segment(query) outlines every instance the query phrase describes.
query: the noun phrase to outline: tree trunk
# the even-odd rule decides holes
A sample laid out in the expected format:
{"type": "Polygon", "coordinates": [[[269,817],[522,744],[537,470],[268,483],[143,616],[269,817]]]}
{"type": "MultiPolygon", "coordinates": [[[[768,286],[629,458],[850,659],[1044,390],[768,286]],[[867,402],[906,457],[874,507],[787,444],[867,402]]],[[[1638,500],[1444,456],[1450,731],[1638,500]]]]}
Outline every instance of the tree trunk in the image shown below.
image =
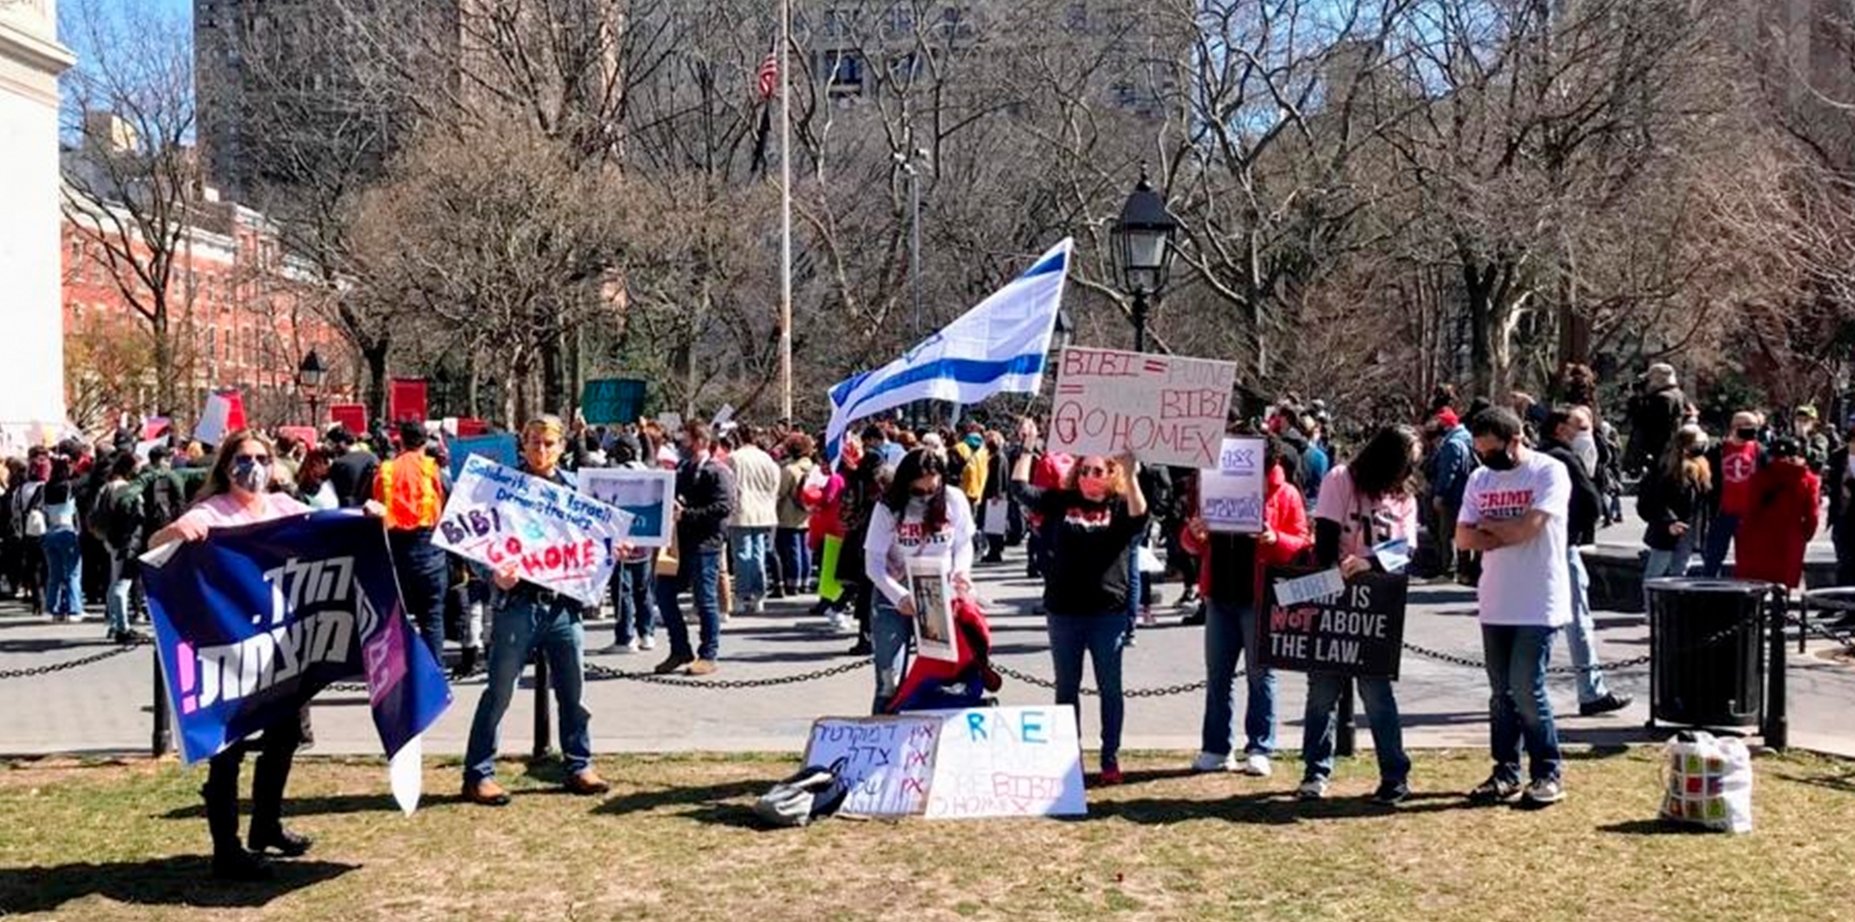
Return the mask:
{"type": "Polygon", "coordinates": [[[569,409],[565,396],[565,337],[557,333],[541,351],[541,375],[542,407],[545,412],[566,414],[569,409]]]}
{"type": "Polygon", "coordinates": [[[174,348],[165,309],[158,304],[151,325],[153,340],[157,403],[164,415],[172,416],[178,404],[178,394],[179,378],[174,348]]]}
{"type": "Polygon", "coordinates": [[[1471,262],[1464,261],[1462,271],[1471,330],[1471,372],[1476,393],[1498,402],[1494,390],[1496,384],[1495,359],[1496,347],[1494,341],[1499,328],[1494,312],[1493,296],[1495,271],[1493,266],[1479,268],[1471,262]]]}

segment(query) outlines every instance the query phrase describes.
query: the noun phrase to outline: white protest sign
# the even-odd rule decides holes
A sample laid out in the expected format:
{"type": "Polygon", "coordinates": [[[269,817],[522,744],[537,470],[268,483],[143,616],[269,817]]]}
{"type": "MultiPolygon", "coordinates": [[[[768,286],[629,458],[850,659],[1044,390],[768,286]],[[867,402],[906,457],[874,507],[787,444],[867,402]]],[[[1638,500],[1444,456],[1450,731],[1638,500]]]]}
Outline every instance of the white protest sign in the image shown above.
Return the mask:
{"type": "Polygon", "coordinates": [[[805,755],[805,764],[837,769],[850,788],[842,813],[857,816],[963,818],[1087,815],[1078,733],[1073,708],[1050,706],[925,711],[871,718],[821,718],[813,724],[805,755]]]}
{"type": "Polygon", "coordinates": [[[674,529],[675,472],[661,469],[588,468],[579,471],[579,488],[581,492],[632,515],[628,537],[638,547],[666,547],[670,544],[674,529]]]}
{"type": "Polygon", "coordinates": [[[723,427],[732,421],[736,409],[730,404],[724,404],[714,415],[712,421],[712,425],[717,428],[723,427]]]}
{"type": "Polygon", "coordinates": [[[943,719],[935,713],[886,717],[850,718],[822,718],[814,722],[804,757],[805,764],[836,769],[850,790],[840,813],[853,816],[887,817],[921,815],[927,808],[928,788],[933,772],[934,754],[943,719]]]}
{"type": "Polygon", "coordinates": [[[433,536],[433,545],[498,570],[511,565],[522,580],[596,606],[603,599],[616,562],[614,546],[627,538],[632,515],[566,487],[474,455],[468,456],[433,536]]]}
{"type": "Polygon", "coordinates": [[[1265,527],[1265,480],[1263,463],[1265,443],[1262,438],[1234,437],[1222,439],[1216,468],[1201,471],[1199,478],[1199,514],[1212,532],[1259,534],[1265,527]]]}
{"type": "Polygon", "coordinates": [[[1293,606],[1320,599],[1329,599],[1339,596],[1346,588],[1346,581],[1338,567],[1293,579],[1277,581],[1274,588],[1275,599],[1278,606],[1293,606]]]}
{"type": "Polygon", "coordinates": [[[1053,400],[1048,442],[1049,450],[1078,455],[1118,455],[1131,450],[1141,461],[1152,464],[1207,468],[1216,465],[1230,406],[1236,367],[1234,363],[1164,355],[1072,347],[1064,350],[1053,400]]]}
{"type": "Polygon", "coordinates": [[[1074,710],[1066,705],[1032,707],[1007,707],[935,712],[946,716],[939,735],[926,813],[929,818],[969,818],[1027,816],[1074,816],[1087,814],[1080,748],[1074,710]]]}
{"type": "Polygon", "coordinates": [[[683,420],[679,413],[666,412],[659,415],[656,419],[660,427],[667,436],[669,441],[674,442],[674,436],[683,429],[683,420]]]}

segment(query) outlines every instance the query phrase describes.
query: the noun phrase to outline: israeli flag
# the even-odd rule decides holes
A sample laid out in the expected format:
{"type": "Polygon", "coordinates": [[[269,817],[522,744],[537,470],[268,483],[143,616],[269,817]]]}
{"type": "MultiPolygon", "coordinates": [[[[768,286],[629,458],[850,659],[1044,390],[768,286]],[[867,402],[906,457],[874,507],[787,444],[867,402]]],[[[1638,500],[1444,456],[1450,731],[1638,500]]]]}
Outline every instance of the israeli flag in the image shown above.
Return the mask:
{"type": "Polygon", "coordinates": [[[1036,393],[1039,389],[1060,305],[1073,243],[1068,237],[1043,254],[1026,272],[889,365],[851,377],[831,389],[832,415],[825,435],[833,457],[851,424],[924,398],[972,405],[1000,392],[1036,393]]]}

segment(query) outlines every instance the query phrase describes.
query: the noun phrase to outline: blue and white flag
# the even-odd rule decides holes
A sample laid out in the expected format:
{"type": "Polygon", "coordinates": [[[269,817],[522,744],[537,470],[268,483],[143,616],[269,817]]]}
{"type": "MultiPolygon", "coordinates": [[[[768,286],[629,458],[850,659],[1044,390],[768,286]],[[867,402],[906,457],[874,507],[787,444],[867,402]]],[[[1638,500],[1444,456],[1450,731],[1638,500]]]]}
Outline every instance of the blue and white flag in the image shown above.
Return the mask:
{"type": "Polygon", "coordinates": [[[214,529],[205,541],[170,544],[143,557],[143,579],[182,754],[189,764],[207,758],[296,710],[330,683],[365,676],[373,718],[388,758],[395,799],[408,814],[418,801],[420,736],[451,704],[451,692],[440,665],[406,620],[382,522],[350,511],[293,516],[252,525],[214,529]]]}
{"type": "Polygon", "coordinates": [[[825,436],[833,454],[851,424],[924,398],[971,405],[998,393],[1036,393],[1040,387],[1069,264],[1073,241],[1066,238],[1041,256],[1026,272],[898,359],[881,368],[859,374],[831,388],[832,416],[825,436]]]}

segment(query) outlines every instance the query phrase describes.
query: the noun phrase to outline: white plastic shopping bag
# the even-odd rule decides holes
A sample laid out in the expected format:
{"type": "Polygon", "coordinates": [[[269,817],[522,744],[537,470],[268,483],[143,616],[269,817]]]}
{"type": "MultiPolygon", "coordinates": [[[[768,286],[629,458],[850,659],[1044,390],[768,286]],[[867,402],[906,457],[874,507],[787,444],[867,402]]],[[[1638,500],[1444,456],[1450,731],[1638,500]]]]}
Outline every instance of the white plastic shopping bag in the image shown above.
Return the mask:
{"type": "Polygon", "coordinates": [[[1660,814],[1663,820],[1701,826],[1708,829],[1741,833],[1751,831],[1753,774],[1751,753],[1741,740],[1731,738],[1721,739],[1702,731],[1685,731],[1669,739],[1665,746],[1663,769],[1664,791],[1660,814]]]}

